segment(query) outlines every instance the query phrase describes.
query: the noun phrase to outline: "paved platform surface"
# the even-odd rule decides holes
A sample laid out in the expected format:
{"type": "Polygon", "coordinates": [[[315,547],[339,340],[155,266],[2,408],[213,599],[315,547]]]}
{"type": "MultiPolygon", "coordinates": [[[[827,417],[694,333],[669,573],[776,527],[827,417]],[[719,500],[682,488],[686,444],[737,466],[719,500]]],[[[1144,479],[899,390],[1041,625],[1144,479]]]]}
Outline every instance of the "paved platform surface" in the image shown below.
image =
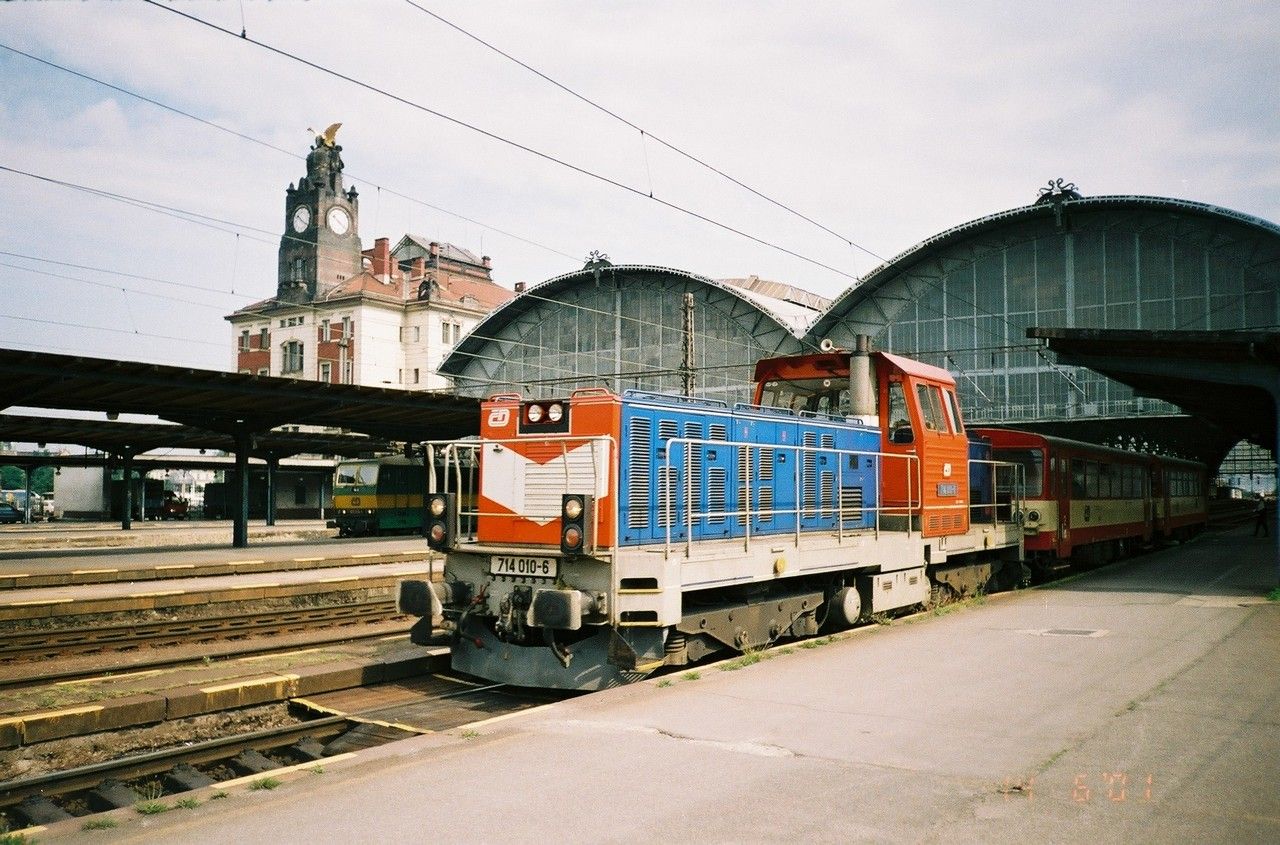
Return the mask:
{"type": "Polygon", "coordinates": [[[502,720],[397,743],[326,766],[324,773],[296,772],[274,791],[241,789],[196,808],[147,817],[117,810],[118,828],[106,832],[59,826],[36,834],[41,842],[532,842],[1280,842],[1280,605],[1261,598],[1275,582],[1272,545],[1239,530],[1145,557],[1051,588],[995,597],[981,606],[864,629],[825,645],[792,649],[733,672],[709,668],[576,699],[502,720]]]}
{"type": "Polygon", "coordinates": [[[135,567],[150,565],[154,556],[166,556],[196,562],[249,559],[275,559],[299,554],[298,548],[323,550],[328,554],[346,554],[401,549],[426,550],[425,540],[419,536],[405,535],[376,538],[337,538],[320,523],[308,521],[271,527],[254,526],[249,548],[232,548],[228,523],[149,523],[127,532],[109,526],[56,523],[51,526],[0,526],[0,571],[68,571],[88,564],[116,567],[135,567]],[[110,545],[94,545],[100,540],[110,545]]]}

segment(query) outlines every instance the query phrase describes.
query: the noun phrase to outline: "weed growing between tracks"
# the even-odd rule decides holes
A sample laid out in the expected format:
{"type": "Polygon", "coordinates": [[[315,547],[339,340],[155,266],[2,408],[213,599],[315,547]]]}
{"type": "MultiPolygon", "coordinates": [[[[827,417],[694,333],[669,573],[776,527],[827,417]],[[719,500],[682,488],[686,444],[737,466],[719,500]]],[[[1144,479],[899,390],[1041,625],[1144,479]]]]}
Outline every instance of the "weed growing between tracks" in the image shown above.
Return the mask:
{"type": "Polygon", "coordinates": [[[81,829],[85,831],[114,829],[119,825],[114,818],[107,817],[101,818],[93,818],[87,821],[83,824],[81,829]]]}
{"type": "Polygon", "coordinates": [[[258,791],[263,790],[272,790],[284,783],[281,779],[274,777],[265,777],[251,782],[249,786],[250,790],[258,791]]]}
{"type": "Polygon", "coordinates": [[[1266,597],[1268,601],[1276,602],[1280,602],[1280,586],[1277,586],[1267,593],[1266,597]]]}

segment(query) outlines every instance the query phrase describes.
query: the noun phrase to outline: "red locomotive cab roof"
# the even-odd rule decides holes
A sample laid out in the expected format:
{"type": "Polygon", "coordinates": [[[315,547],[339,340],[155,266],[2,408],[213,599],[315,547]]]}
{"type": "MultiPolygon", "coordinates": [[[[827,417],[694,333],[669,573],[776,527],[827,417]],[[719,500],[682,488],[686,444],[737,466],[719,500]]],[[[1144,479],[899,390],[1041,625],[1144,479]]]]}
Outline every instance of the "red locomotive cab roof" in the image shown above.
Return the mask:
{"type": "Polygon", "coordinates": [[[879,351],[872,354],[885,360],[893,368],[909,376],[919,377],[951,386],[955,385],[954,377],[947,370],[908,358],[890,353],[879,351]]]}
{"type": "MultiPolygon", "coordinates": [[[[835,376],[848,376],[850,352],[844,350],[829,352],[786,356],[762,359],[757,362],[755,370],[756,383],[775,378],[786,378],[809,377],[820,374],[829,374],[835,376]]],[[[872,356],[882,359],[893,369],[907,375],[924,378],[940,383],[954,386],[955,379],[947,370],[902,356],[877,350],[872,356]]]]}

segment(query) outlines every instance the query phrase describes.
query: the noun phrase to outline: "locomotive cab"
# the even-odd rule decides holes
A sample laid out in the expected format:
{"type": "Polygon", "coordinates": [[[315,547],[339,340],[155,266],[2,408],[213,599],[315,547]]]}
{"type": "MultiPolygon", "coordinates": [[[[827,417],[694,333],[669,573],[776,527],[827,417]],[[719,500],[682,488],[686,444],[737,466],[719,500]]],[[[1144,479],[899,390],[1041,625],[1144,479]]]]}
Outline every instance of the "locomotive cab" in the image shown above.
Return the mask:
{"type": "Polygon", "coordinates": [[[756,404],[880,426],[884,463],[881,479],[881,500],[887,528],[904,528],[908,524],[928,538],[965,533],[969,528],[968,442],[956,397],[954,378],[945,370],[885,352],[869,352],[860,338],[860,348],[850,352],[825,349],[822,353],[761,360],[756,367],[756,404]]]}

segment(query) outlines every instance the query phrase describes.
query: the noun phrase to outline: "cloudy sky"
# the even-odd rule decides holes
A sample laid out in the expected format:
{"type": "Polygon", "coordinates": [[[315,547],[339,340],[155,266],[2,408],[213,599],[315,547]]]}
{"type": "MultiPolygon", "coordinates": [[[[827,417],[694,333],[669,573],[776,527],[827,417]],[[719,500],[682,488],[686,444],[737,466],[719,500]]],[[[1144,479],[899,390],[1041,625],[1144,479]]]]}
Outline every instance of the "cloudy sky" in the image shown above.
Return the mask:
{"type": "Polygon", "coordinates": [[[233,342],[224,314],[274,293],[286,186],[300,178],[315,130],[339,121],[347,177],[360,191],[363,241],[410,232],[491,255],[499,283],[537,282],[578,268],[593,249],[617,262],[666,265],[718,278],[756,274],[834,297],[874,266],[944,228],[1030,202],[1049,179],[1072,180],[1085,195],[1144,194],[1199,200],[1280,222],[1280,6],[1268,2],[1055,3],[521,2],[430,0],[183,2],[0,3],[0,344],[4,346],[220,369],[233,367],[233,342]],[[673,152],[654,138],[670,143],[835,233],[822,230],[673,152]],[[453,23],[631,123],[609,116],[428,14],[453,23]]]}

